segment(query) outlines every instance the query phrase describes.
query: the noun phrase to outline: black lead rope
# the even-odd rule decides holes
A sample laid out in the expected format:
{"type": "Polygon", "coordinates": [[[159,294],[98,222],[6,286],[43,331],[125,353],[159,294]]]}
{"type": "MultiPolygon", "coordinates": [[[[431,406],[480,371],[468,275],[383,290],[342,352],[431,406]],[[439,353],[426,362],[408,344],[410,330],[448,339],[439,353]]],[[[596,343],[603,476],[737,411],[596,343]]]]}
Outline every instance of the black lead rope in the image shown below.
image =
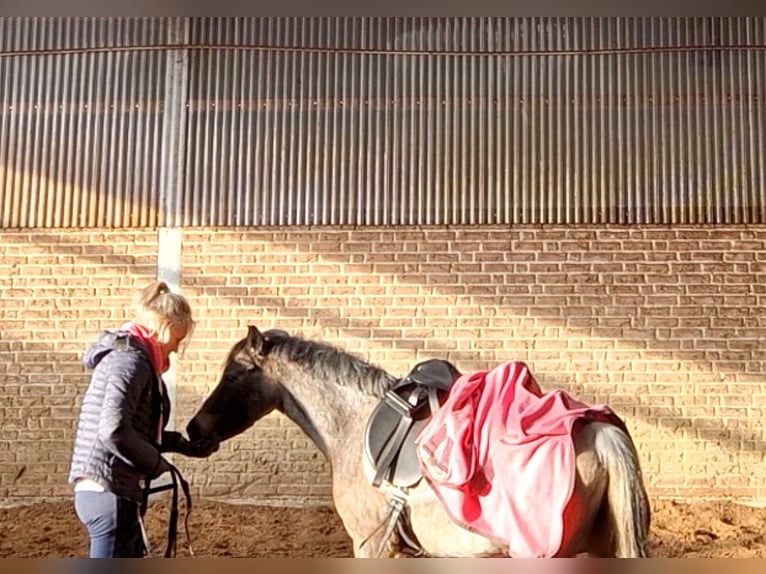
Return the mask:
{"type": "Polygon", "coordinates": [[[185,498],[186,511],[184,525],[187,542],[187,546],[190,556],[194,556],[194,552],[191,544],[191,538],[189,532],[189,518],[192,508],[192,502],[189,485],[180,472],[174,465],[169,464],[172,483],[170,484],[149,489],[147,494],[150,495],[170,489],[172,489],[172,494],[170,515],[168,524],[167,545],[164,554],[165,558],[175,557],[177,554],[177,528],[179,511],[178,506],[178,489],[180,484],[185,498]]]}

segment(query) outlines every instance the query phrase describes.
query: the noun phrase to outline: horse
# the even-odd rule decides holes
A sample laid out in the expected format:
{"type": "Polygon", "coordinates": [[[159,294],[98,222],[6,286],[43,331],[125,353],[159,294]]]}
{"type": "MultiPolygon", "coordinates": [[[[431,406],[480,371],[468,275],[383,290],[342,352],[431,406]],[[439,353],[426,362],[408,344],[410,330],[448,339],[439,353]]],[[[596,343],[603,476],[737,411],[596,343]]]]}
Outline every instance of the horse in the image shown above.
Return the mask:
{"type": "MultiPolygon", "coordinates": [[[[424,557],[508,557],[508,543],[471,531],[453,522],[428,482],[422,480],[410,490],[407,500],[408,530],[381,528],[390,516],[390,490],[371,484],[369,465],[364,457],[363,437],[367,420],[387,391],[393,388],[399,379],[360,358],[326,342],[311,340],[276,329],[261,331],[249,325],[247,335],[231,347],[218,383],[185,427],[191,440],[206,439],[220,443],[242,433],[275,409],[285,415],[305,433],[329,461],[332,481],[331,490],[334,507],[353,543],[354,557],[407,557],[407,531],[416,538],[424,557]]],[[[562,544],[555,557],[593,556],[598,557],[646,557],[650,518],[650,508],[635,447],[630,436],[614,425],[589,421],[572,427],[576,467],[573,493],[564,511],[562,544]]]]}

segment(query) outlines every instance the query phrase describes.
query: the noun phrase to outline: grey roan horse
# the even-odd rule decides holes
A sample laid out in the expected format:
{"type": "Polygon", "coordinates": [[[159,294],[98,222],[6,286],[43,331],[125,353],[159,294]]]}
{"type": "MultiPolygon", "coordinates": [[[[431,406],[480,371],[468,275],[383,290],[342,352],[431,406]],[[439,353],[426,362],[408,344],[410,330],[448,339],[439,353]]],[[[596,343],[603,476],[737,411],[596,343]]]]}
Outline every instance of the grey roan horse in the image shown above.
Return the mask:
{"type": "MultiPolygon", "coordinates": [[[[389,498],[385,489],[372,486],[363,456],[363,435],[367,420],[387,390],[398,380],[381,369],[328,344],[292,336],[280,330],[261,331],[251,325],[246,336],[232,347],[219,383],[186,428],[190,438],[223,441],[241,433],[276,408],[296,423],[326,456],[331,464],[333,500],[337,512],[354,544],[354,556],[371,557],[379,544],[384,556],[399,556],[404,543],[396,532],[386,543],[379,527],[387,518],[389,498]]],[[[564,534],[559,556],[579,555],[631,557],[646,556],[650,510],[633,441],[615,425],[591,422],[573,427],[576,469],[574,492],[564,512],[564,534]]],[[[411,530],[428,556],[508,556],[506,545],[461,528],[452,521],[424,479],[413,488],[408,503],[411,530]]]]}

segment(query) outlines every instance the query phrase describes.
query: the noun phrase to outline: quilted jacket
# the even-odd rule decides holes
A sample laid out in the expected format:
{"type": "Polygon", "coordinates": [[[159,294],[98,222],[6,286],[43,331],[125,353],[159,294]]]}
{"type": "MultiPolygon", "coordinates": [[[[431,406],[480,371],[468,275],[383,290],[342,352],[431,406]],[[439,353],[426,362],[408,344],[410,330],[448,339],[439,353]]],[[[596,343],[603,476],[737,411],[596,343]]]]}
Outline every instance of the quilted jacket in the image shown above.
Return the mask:
{"type": "Polygon", "coordinates": [[[157,436],[158,430],[165,427],[169,418],[170,404],[164,384],[151,365],[148,353],[142,342],[125,332],[101,332],[99,340],[87,350],[83,358],[83,364],[94,371],[83,400],[76,434],[68,481],[73,484],[80,478],[89,478],[99,483],[107,490],[140,502],[143,495],[143,486],[156,475],[161,463],[161,454],[157,436]]]}

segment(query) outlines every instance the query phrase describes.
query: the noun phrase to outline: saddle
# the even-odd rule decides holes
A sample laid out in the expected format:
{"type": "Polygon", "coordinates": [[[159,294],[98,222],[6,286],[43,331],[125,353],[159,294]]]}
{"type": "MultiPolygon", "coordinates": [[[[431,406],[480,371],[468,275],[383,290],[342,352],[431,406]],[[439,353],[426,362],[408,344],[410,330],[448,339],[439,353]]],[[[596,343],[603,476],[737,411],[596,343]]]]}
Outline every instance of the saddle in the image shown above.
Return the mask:
{"type": "Polygon", "coordinates": [[[397,487],[408,487],[417,483],[422,476],[414,442],[419,433],[430,417],[446,399],[454,381],[462,375],[451,363],[436,358],[419,363],[389,391],[375,408],[366,426],[364,436],[364,448],[366,457],[375,470],[373,485],[377,487],[385,480],[397,487]]]}

